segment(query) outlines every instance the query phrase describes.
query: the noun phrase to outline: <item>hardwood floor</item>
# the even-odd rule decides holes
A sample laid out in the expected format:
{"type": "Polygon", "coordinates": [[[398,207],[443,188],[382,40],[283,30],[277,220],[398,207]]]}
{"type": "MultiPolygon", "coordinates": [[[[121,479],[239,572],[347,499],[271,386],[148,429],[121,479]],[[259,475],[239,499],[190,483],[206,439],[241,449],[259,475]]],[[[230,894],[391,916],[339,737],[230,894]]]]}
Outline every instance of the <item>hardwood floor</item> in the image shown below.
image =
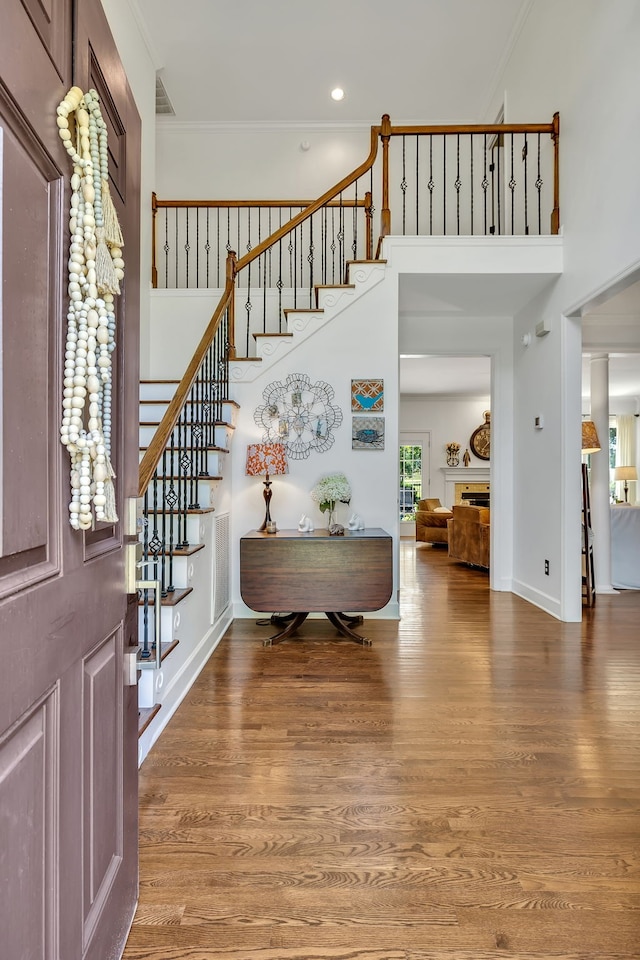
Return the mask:
{"type": "Polygon", "coordinates": [[[235,621],[141,770],[141,900],[124,960],[538,960],[636,960],[640,955],[640,591],[599,597],[582,624],[562,624],[512,595],[489,592],[486,573],[449,561],[444,550],[401,543],[402,621],[365,620],[371,650],[339,638],[327,619],[306,621],[302,638],[270,649],[260,645],[271,627],[235,621]]]}

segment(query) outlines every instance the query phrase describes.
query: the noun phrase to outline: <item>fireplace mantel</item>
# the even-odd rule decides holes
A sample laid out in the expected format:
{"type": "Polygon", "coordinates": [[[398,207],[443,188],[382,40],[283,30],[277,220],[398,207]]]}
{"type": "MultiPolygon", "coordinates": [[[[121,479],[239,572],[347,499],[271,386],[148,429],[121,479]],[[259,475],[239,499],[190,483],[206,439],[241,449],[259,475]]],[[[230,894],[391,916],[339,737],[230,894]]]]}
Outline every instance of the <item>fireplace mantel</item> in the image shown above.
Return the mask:
{"type": "Polygon", "coordinates": [[[455,484],[460,483],[490,483],[490,465],[480,467],[441,467],[445,485],[444,497],[445,495],[444,504],[449,507],[455,503],[455,484]]]}

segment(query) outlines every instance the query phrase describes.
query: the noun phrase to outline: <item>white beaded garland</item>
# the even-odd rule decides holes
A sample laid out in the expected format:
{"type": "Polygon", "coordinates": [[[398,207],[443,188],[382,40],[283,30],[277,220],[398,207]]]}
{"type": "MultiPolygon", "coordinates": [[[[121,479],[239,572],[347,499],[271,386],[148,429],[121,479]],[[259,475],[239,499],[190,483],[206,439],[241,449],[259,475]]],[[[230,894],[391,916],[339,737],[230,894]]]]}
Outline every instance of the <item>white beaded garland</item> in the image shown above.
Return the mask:
{"type": "Polygon", "coordinates": [[[56,123],[61,140],[73,163],[69,217],[70,243],[68,265],[68,309],[60,441],[67,447],[71,459],[69,521],[73,529],[90,530],[96,520],[116,521],[110,460],[112,367],[111,354],[115,348],[115,322],[114,292],[119,292],[119,281],[123,279],[122,239],[108,191],[108,158],[106,125],[102,117],[97,93],[92,89],[85,94],[73,86],[56,109],[56,123]],[[111,238],[105,232],[105,203],[109,208],[111,238]],[[68,122],[71,114],[75,114],[75,128],[68,122]]]}

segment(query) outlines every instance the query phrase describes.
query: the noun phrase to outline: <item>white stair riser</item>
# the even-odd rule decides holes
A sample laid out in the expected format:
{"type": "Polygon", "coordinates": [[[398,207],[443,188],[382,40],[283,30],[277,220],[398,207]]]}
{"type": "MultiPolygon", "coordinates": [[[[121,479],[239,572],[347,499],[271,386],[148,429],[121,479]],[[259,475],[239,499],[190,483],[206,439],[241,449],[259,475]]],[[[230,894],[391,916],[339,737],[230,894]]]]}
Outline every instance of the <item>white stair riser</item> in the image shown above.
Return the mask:
{"type": "Polygon", "coordinates": [[[178,385],[178,381],[173,382],[140,382],[139,395],[140,399],[164,401],[168,403],[172,398],[178,385]]]}
{"type": "MultiPolygon", "coordinates": [[[[209,476],[216,477],[222,475],[224,462],[226,454],[222,451],[212,450],[206,450],[206,466],[209,476]]],[[[145,451],[144,449],[140,451],[139,460],[142,460],[145,451]]],[[[167,469],[170,466],[168,458],[167,460],[167,469]]],[[[177,465],[177,456],[176,458],[176,467],[177,465]]]]}
{"type": "MultiPolygon", "coordinates": [[[[209,479],[198,477],[196,483],[196,501],[201,509],[215,506],[215,490],[219,482],[219,478],[213,478],[209,479]]],[[[157,497],[158,507],[160,510],[164,491],[169,491],[171,487],[169,480],[164,480],[158,484],[157,497]]],[[[149,506],[152,510],[154,492],[152,483],[149,489],[149,506]]],[[[188,483],[186,491],[187,498],[190,498],[191,483],[188,483]]],[[[177,482],[174,481],[174,490],[177,495],[177,482]]]]}
{"type": "MultiPolygon", "coordinates": [[[[230,438],[231,429],[223,425],[214,425],[212,432],[212,445],[222,447],[226,449],[230,438]]],[[[149,446],[157,430],[157,423],[149,425],[141,425],[139,429],[139,445],[144,448],[149,446]]],[[[190,444],[192,436],[191,426],[187,425],[186,431],[180,431],[180,442],[190,444]]],[[[211,433],[208,429],[206,433],[211,433]]]]}

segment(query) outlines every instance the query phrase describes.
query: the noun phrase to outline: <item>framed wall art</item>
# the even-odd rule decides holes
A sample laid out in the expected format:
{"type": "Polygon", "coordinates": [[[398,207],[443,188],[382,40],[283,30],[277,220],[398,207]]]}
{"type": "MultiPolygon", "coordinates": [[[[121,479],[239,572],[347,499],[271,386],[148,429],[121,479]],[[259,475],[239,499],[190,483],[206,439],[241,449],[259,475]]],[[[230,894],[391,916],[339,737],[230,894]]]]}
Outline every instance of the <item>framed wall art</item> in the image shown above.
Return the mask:
{"type": "Polygon", "coordinates": [[[352,450],[383,450],[385,437],[385,419],[382,417],[352,417],[352,450]]]}
{"type": "Polygon", "coordinates": [[[381,379],[352,379],[351,384],[351,412],[355,414],[374,413],[381,413],[384,409],[384,381],[381,379]]]}

